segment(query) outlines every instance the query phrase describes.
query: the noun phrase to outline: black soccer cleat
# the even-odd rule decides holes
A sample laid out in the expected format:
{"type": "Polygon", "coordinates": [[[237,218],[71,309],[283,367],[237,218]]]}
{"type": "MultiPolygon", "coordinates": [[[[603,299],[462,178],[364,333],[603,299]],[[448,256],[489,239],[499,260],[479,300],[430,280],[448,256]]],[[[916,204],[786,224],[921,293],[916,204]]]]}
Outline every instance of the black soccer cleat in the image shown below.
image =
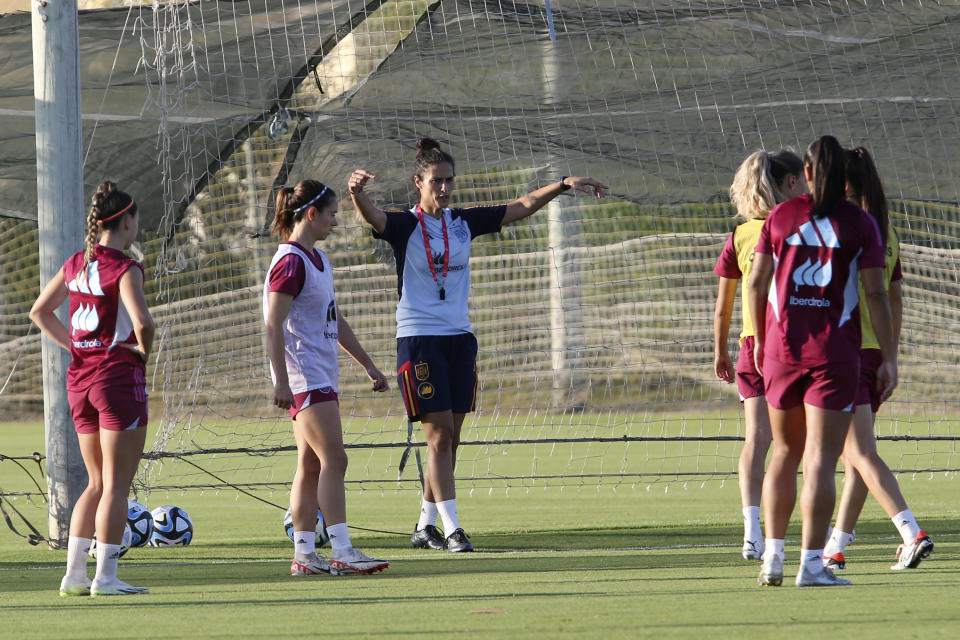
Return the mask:
{"type": "Polygon", "coordinates": [[[474,547],[470,541],[462,528],[457,528],[451,535],[446,538],[446,548],[451,552],[470,552],[474,551],[474,547]]]}
{"type": "Polygon", "coordinates": [[[435,526],[431,525],[427,525],[422,529],[415,529],[411,537],[411,543],[414,548],[441,550],[446,549],[446,544],[444,538],[435,526]]]}

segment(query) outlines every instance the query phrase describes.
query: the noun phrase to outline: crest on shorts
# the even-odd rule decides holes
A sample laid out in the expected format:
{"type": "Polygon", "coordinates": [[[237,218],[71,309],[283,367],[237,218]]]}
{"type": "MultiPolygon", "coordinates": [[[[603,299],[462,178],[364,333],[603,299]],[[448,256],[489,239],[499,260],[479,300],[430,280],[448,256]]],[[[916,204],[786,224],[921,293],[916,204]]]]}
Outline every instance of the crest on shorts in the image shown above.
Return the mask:
{"type": "Polygon", "coordinates": [[[429,367],[428,363],[424,362],[419,362],[414,367],[414,372],[417,380],[423,381],[429,379],[429,367]]]}
{"type": "Polygon", "coordinates": [[[424,382],[418,386],[417,391],[418,396],[423,399],[429,399],[433,397],[435,393],[435,389],[433,385],[428,382],[424,382]]]}

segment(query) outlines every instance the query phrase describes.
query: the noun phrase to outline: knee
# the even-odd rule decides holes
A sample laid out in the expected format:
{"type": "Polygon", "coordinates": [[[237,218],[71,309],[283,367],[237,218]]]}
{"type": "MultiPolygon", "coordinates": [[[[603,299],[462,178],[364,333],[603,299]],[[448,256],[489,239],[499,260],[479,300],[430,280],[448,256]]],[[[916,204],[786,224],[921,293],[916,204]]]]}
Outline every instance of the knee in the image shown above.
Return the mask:
{"type": "Polygon", "coordinates": [[[455,438],[451,430],[443,429],[435,429],[429,437],[428,445],[431,450],[437,453],[449,453],[454,449],[458,441],[455,444],[455,438]]]}
{"type": "Polygon", "coordinates": [[[323,470],[327,473],[334,473],[342,477],[345,475],[348,465],[348,458],[345,450],[341,449],[340,451],[332,452],[325,456],[322,464],[323,470]]]}

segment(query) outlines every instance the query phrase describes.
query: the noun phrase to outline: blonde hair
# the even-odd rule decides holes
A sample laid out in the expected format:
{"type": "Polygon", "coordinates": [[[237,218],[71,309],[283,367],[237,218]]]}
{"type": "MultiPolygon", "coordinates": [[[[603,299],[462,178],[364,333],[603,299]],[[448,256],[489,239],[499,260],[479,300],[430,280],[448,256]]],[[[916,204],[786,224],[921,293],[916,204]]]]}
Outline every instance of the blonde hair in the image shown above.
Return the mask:
{"type": "Polygon", "coordinates": [[[785,149],[774,152],[757,151],[749,155],[739,166],[729,190],[731,201],[736,210],[736,215],[746,220],[764,219],[776,205],[789,199],[780,186],[787,175],[800,175],[804,167],[799,157],[791,151],[785,149]]]}

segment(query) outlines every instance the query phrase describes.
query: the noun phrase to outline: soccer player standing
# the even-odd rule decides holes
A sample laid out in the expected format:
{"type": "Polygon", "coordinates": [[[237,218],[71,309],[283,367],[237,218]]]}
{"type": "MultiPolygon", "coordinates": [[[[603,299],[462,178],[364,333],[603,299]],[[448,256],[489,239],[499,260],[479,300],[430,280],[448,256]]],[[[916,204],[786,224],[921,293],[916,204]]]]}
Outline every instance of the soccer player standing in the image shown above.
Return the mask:
{"type": "Polygon", "coordinates": [[[738,471],[744,527],[743,558],[760,560],[764,550],[764,539],[760,519],[760,504],[765,464],[771,440],[770,428],[761,375],[756,370],[753,357],[755,334],[746,299],[746,282],[749,277],[757,240],[765,218],[773,207],[806,191],[802,160],[792,151],[782,150],[774,152],[756,151],[746,158],[737,170],[729,194],[739,217],[744,220],[728,238],[714,270],[720,279],[714,318],[714,366],[717,377],[727,383],[736,381],[745,416],[745,441],[739,460],[738,471]],[[740,333],[740,349],[735,369],[730,357],[727,344],[737,285],[741,278],[744,283],[742,290],[742,329],[740,333]]]}
{"type": "MultiPolygon", "coordinates": [[[[876,413],[882,401],[875,385],[877,369],[882,359],[880,346],[873,332],[868,309],[861,310],[862,347],[859,386],[854,415],[843,452],[845,479],[836,522],[824,551],[826,566],[845,569],[844,549],[853,539],[854,527],[865,502],[868,489],[872,492],[901,535],[903,542],[897,549],[897,561],[890,569],[897,570],[917,567],[933,550],[933,542],[920,528],[905,500],[895,477],[878,453],[873,428],[876,413]]],[[[892,312],[894,341],[898,343],[902,314],[902,275],[898,237],[889,223],[888,206],[878,172],[869,151],[863,147],[845,151],[847,197],[875,217],[886,252],[884,278],[892,312]]]]}
{"type": "Polygon", "coordinates": [[[811,192],[776,206],[761,229],[748,288],[748,302],[757,333],[755,361],[763,377],[775,450],[765,478],[763,495],[767,536],[759,584],[777,586],[782,584],[785,534],[796,500],[796,472],[803,459],[801,565],[796,578],[797,586],[828,586],[850,584],[823,565],[823,548],[835,501],[834,471],[847,433],[856,398],[861,337],[858,282],[860,278],[883,357],[876,376],[882,399],[889,397],[897,382],[897,363],[890,308],[883,281],[884,252],[874,218],[846,199],[843,149],[833,136],[822,136],[809,146],[804,157],[804,173],[811,192]]]}
{"type": "Polygon", "coordinates": [[[384,376],[376,367],[336,305],[331,261],[313,245],[328,236],[337,225],[337,198],[332,189],[315,180],[303,180],[293,188],[283,187],[277,195],[272,232],[282,240],[269,266],[263,293],[263,312],[266,326],[267,346],[274,386],[274,405],[290,411],[297,448],[297,468],[291,490],[291,512],[293,517],[295,552],[290,571],[295,576],[320,574],[368,574],[387,568],[388,562],[367,557],[352,545],[346,521],[344,478],[347,466],[338,403],[338,343],[364,368],[376,391],[385,391],[388,385],[384,376]],[[333,552],[329,562],[315,554],[317,508],[322,509],[333,552]]]}
{"type": "Polygon", "coordinates": [[[145,366],[154,338],[154,324],[143,292],[143,266],[123,253],[135,241],[139,226],[139,209],[131,196],[118,189],[113,181],[100,184],[87,217],[86,249],[71,256],[44,289],[30,311],[30,318],[48,335],[72,354],[67,374],[68,399],[89,482],[72,510],[69,533],[67,570],[60,587],[60,596],[146,594],[148,588],[129,585],[117,578],[118,561],[126,521],[129,490],[143,452],[148,417],[145,366]],[[95,531],[97,535],[96,573],[92,583],[87,574],[87,557],[95,531]],[[53,313],[69,297],[70,328],[66,327],[53,313]]]}
{"type": "Polygon", "coordinates": [[[473,237],[498,232],[502,226],[531,215],[555,197],[572,188],[601,196],[605,186],[587,177],[565,177],[505,205],[469,208],[450,208],[455,176],[453,157],[429,137],[417,141],[416,169],[412,180],[419,192],[419,202],[407,211],[385,212],[377,208],[363,190],[373,174],[360,168],[351,175],[348,186],[356,208],[373,229],[374,236],[389,241],[395,255],[400,299],[397,306],[398,378],[409,419],[422,422],[429,449],[420,518],[411,537],[412,546],[460,552],[473,551],[473,545],[459,523],[457,514],[454,467],[464,416],[473,409],[477,382],[476,364],[477,342],[472,332],[468,309],[470,248],[473,237]],[[435,526],[439,514],[443,522],[443,537],[435,526]]]}

